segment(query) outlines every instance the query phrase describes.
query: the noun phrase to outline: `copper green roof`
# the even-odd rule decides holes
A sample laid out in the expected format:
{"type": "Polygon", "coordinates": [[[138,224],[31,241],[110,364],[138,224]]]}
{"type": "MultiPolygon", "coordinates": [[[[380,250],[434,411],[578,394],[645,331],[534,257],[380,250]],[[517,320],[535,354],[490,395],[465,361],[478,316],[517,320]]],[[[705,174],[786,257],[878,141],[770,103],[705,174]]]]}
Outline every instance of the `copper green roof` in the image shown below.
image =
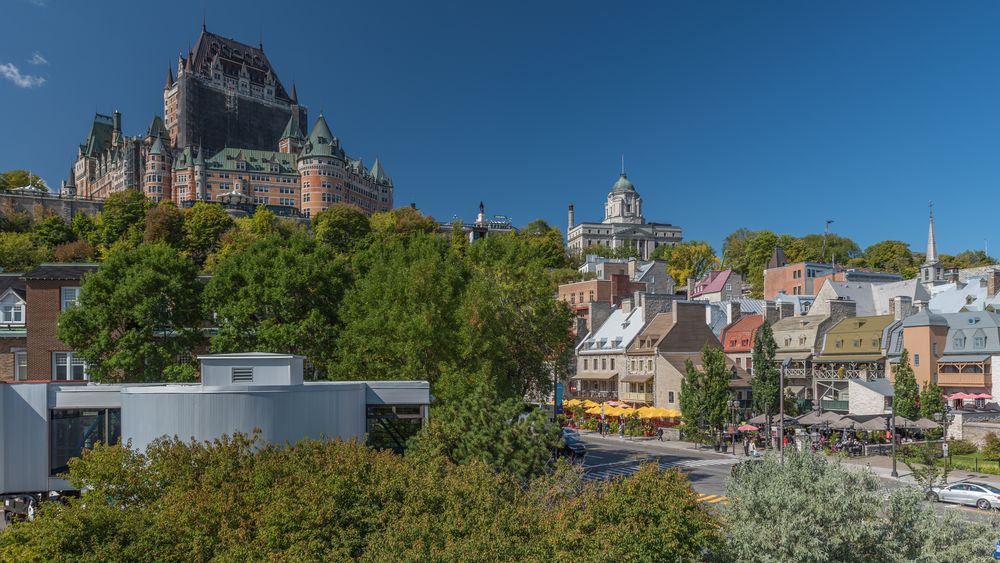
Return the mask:
{"type": "Polygon", "coordinates": [[[113,133],[113,120],[111,116],[96,114],[89,133],[83,145],[85,154],[89,156],[96,156],[110,147],[113,133]]]}
{"type": "Polygon", "coordinates": [[[634,186],[627,178],[627,176],[623,171],[619,178],[613,186],[612,191],[614,193],[633,192],[635,191],[634,186]]]}
{"type": "Polygon", "coordinates": [[[284,131],[280,139],[290,138],[295,139],[305,139],[299,121],[299,115],[298,111],[293,111],[284,131]]]}
{"type": "Polygon", "coordinates": [[[160,137],[156,136],[154,140],[150,149],[149,154],[154,155],[161,155],[163,152],[163,144],[160,137]]]}
{"type": "Polygon", "coordinates": [[[147,138],[157,137],[165,139],[170,138],[162,119],[158,116],[154,116],[147,130],[147,138]]]}
{"type": "Polygon", "coordinates": [[[206,163],[206,169],[239,172],[258,172],[271,173],[271,164],[278,164],[280,174],[297,174],[295,163],[296,159],[295,155],[273,151],[254,150],[234,148],[225,148],[214,155],[206,163]],[[237,169],[235,164],[240,161],[245,162],[245,169],[237,169]]]}
{"type": "Polygon", "coordinates": [[[324,117],[321,113],[307,139],[300,156],[330,156],[342,159],[346,158],[346,154],[340,146],[339,140],[333,135],[324,117]]]}

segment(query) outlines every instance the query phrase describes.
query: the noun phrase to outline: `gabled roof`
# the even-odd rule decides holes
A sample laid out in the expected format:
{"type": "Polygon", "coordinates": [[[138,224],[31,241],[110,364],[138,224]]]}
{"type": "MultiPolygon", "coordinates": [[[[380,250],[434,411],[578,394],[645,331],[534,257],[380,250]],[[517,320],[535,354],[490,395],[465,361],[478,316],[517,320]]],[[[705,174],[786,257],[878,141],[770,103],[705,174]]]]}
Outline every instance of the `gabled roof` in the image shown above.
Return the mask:
{"type": "Polygon", "coordinates": [[[882,346],[882,340],[885,328],[895,320],[894,315],[881,315],[883,316],[851,317],[843,319],[829,329],[826,333],[821,355],[826,356],[869,354],[881,354],[882,346]]]}
{"type": "Polygon", "coordinates": [[[26,292],[25,283],[22,278],[23,274],[19,273],[0,273],[0,298],[9,291],[11,291],[20,297],[22,301],[26,299],[26,292]]]}
{"type": "Polygon", "coordinates": [[[290,101],[290,97],[278,77],[266,55],[261,47],[253,47],[230,38],[226,38],[208,31],[203,28],[188,62],[195,73],[209,74],[212,59],[217,57],[224,73],[235,77],[245,68],[252,82],[264,83],[269,74],[273,78],[275,85],[275,97],[290,101]]]}
{"type": "Polygon", "coordinates": [[[720,339],[726,352],[745,352],[752,349],[755,336],[764,321],[763,315],[747,315],[742,317],[735,322],[723,329],[720,339]],[[741,345],[742,338],[738,338],[738,342],[734,347],[729,344],[730,337],[736,336],[749,335],[749,346],[741,345]]]}
{"type": "Polygon", "coordinates": [[[93,157],[107,150],[111,145],[113,133],[113,120],[111,116],[96,113],[91,128],[83,145],[85,155],[93,157]]]}
{"type": "Polygon", "coordinates": [[[913,301],[926,301],[930,299],[930,295],[920,282],[915,279],[886,283],[881,283],[850,281],[834,281],[827,279],[817,294],[815,302],[810,310],[810,314],[827,315],[830,311],[829,300],[853,300],[856,304],[856,316],[871,316],[888,314],[892,297],[903,296],[909,297],[913,301]]]}
{"type": "Polygon", "coordinates": [[[93,263],[43,263],[38,267],[22,275],[20,279],[27,280],[77,280],[82,279],[85,274],[97,271],[99,264],[93,263]]]}
{"type": "Polygon", "coordinates": [[[704,294],[717,293],[722,291],[732,274],[732,269],[714,270],[708,272],[708,274],[696,283],[693,291],[689,298],[693,298],[704,294]]]}

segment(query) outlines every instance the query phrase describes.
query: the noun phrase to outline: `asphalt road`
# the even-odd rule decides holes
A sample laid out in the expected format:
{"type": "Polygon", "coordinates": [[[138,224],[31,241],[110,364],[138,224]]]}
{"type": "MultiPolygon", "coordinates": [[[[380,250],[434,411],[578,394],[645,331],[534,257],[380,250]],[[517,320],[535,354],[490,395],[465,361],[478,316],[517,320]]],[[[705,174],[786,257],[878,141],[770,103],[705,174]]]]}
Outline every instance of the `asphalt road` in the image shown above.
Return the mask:
{"type": "MultiPolygon", "coordinates": [[[[711,450],[697,449],[690,446],[656,442],[623,440],[617,437],[602,438],[583,433],[581,437],[587,446],[587,454],[584,463],[585,479],[592,480],[627,476],[635,472],[643,462],[656,462],[662,468],[679,467],[689,478],[693,487],[700,495],[699,500],[708,504],[721,505],[726,504],[725,490],[732,466],[738,460],[731,454],[720,454],[711,450]]],[[[972,507],[934,502],[933,507],[940,514],[951,512],[967,520],[990,521],[996,522],[1000,517],[1000,511],[982,511],[972,507]]],[[[896,480],[881,478],[882,483],[890,490],[907,485],[896,480]]]]}

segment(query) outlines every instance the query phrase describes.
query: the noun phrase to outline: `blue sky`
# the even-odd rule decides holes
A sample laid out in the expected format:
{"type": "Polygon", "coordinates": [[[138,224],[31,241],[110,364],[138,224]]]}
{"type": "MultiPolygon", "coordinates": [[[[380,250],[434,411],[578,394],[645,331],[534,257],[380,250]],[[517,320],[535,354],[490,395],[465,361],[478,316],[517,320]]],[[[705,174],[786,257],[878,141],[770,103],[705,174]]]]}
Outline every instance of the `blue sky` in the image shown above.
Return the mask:
{"type": "Polygon", "coordinates": [[[370,164],[377,154],[395,180],[397,206],[412,202],[439,219],[473,218],[481,198],[490,213],[508,214],[520,226],[539,216],[565,229],[567,203],[574,202],[578,220],[597,220],[624,153],[627,171],[643,197],[647,220],[680,224],[686,238],[708,240],[718,248],[724,235],[741,226],[801,234],[821,231],[824,219],[834,219],[833,230],[865,245],[887,238],[903,239],[922,252],[926,239],[927,201],[934,199],[939,249],[949,253],[983,246],[985,238],[1000,255],[990,212],[1000,185],[1000,78],[1000,4],[988,2],[763,2],[729,1],[653,2],[330,2],[314,3],[175,1],[162,5],[134,1],[0,0],[5,32],[0,38],[0,170],[29,167],[55,186],[65,174],[95,112],[122,111],[126,134],[141,134],[153,115],[162,113],[162,86],[167,66],[196,39],[204,12],[210,30],[253,44],[262,35],[266,52],[287,87],[294,79],[312,120],[322,110],[349,153],[370,164]]]}

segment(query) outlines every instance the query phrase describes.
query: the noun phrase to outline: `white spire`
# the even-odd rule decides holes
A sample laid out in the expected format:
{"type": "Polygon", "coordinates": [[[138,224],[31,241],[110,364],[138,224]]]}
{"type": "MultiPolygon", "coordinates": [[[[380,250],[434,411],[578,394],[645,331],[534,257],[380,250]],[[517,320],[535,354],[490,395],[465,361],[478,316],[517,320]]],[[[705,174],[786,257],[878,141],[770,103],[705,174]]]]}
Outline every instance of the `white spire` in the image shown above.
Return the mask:
{"type": "Polygon", "coordinates": [[[927,248],[925,262],[929,264],[935,263],[938,261],[937,257],[936,242],[934,230],[933,215],[933,202],[929,202],[930,213],[929,218],[929,224],[927,248]]]}

